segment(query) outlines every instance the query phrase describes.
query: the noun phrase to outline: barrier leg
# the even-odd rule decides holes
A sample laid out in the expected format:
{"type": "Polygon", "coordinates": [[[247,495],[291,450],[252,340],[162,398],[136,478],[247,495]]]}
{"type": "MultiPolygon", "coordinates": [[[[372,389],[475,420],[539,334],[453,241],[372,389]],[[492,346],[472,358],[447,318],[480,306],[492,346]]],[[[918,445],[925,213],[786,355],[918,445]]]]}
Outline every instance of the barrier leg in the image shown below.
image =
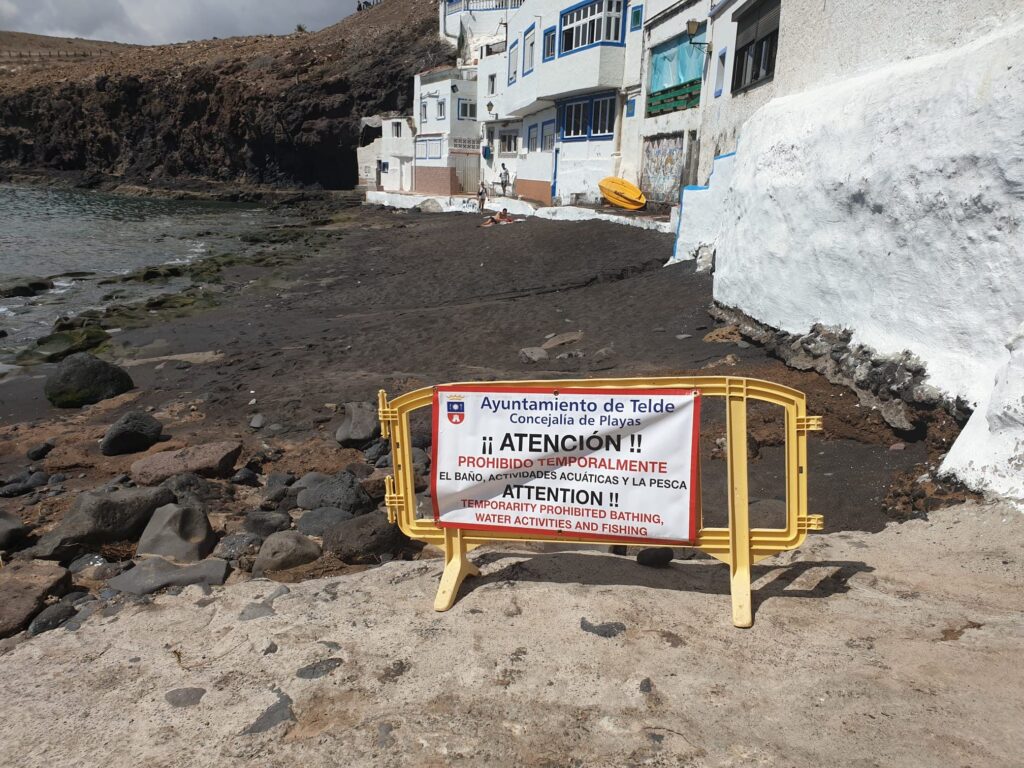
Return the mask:
{"type": "Polygon", "coordinates": [[[731,590],[733,621],[734,626],[742,628],[751,627],[753,622],[751,588],[751,556],[748,499],[747,454],[747,424],[745,391],[730,392],[727,401],[727,412],[729,488],[730,584],[731,590]]]}
{"type": "Polygon", "coordinates": [[[435,611],[446,611],[450,609],[456,600],[459,588],[464,579],[468,576],[480,576],[480,570],[468,560],[466,543],[463,537],[463,533],[460,529],[445,528],[445,554],[446,564],[441,578],[434,605],[435,611]]]}

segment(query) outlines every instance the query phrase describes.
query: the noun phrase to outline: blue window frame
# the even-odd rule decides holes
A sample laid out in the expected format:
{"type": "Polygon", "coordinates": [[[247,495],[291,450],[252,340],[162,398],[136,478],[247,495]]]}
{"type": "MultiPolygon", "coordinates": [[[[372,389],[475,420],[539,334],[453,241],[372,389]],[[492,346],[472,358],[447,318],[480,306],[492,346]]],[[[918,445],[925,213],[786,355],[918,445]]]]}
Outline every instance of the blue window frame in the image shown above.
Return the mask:
{"type": "Polygon", "coordinates": [[[508,56],[508,84],[511,85],[515,83],[517,79],[519,63],[519,55],[518,40],[510,44],[508,56]]]}
{"type": "Polygon", "coordinates": [[[536,55],[536,37],[535,24],[530,24],[523,33],[522,62],[522,74],[524,77],[530,74],[534,70],[536,55]]]}
{"type": "Polygon", "coordinates": [[[557,52],[557,39],[556,37],[557,29],[554,25],[545,29],[543,34],[542,53],[542,61],[545,62],[553,60],[557,52]]]}
{"type": "Polygon", "coordinates": [[[634,117],[635,113],[635,98],[630,98],[626,103],[626,117],[630,118],[634,117]]]}
{"type": "Polygon", "coordinates": [[[585,0],[562,11],[559,20],[559,31],[558,56],[560,57],[601,45],[612,46],[625,46],[625,12],[627,8],[627,0],[585,0]]]}
{"type": "Polygon", "coordinates": [[[534,152],[538,151],[538,123],[528,127],[527,136],[527,152],[534,152]]]}
{"type": "Polygon", "coordinates": [[[615,115],[617,97],[615,92],[606,92],[585,97],[572,99],[558,104],[558,131],[561,142],[598,141],[610,140],[614,138],[615,115]]]}
{"type": "Polygon", "coordinates": [[[636,31],[641,29],[643,24],[643,5],[641,4],[631,6],[630,13],[630,31],[636,31]]]}
{"type": "Polygon", "coordinates": [[[554,149],[556,130],[556,120],[548,120],[541,123],[540,151],[551,151],[554,149]]]}

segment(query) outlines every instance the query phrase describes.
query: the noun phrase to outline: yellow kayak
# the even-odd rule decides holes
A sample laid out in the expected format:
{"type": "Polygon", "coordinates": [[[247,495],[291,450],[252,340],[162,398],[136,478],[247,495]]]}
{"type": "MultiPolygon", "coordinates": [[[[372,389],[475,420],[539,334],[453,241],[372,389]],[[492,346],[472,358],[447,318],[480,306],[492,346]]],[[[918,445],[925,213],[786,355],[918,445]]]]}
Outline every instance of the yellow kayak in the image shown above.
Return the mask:
{"type": "Polygon", "coordinates": [[[616,177],[606,177],[597,184],[604,198],[613,205],[628,210],[638,210],[646,206],[646,199],[642,191],[635,185],[624,179],[616,177]]]}

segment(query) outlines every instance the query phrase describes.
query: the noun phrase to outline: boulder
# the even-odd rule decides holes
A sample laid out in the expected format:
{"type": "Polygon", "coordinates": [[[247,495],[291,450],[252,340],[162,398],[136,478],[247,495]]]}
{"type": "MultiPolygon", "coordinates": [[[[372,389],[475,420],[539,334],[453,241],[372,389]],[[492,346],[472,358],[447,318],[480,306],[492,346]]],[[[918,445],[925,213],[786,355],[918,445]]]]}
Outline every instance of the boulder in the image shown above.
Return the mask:
{"type": "Polygon", "coordinates": [[[557,334],[546,340],[541,346],[542,349],[549,350],[562,346],[579,342],[583,339],[584,335],[583,331],[579,330],[557,334]]]}
{"type": "Polygon", "coordinates": [[[180,566],[158,557],[151,557],[138,562],[135,567],[108,581],[108,587],[131,594],[144,595],[169,586],[187,586],[193,584],[222,585],[230,571],[228,561],[218,558],[210,558],[190,565],[180,566]]]}
{"type": "Polygon", "coordinates": [[[15,359],[17,364],[24,366],[58,362],[73,354],[95,348],[111,337],[99,326],[86,326],[77,329],[60,331],[38,339],[33,346],[20,352],[15,359]]]}
{"type": "Polygon", "coordinates": [[[41,561],[14,561],[0,568],[0,638],[6,638],[26,628],[31,620],[44,608],[46,597],[62,595],[70,589],[71,583],[70,573],[65,569],[53,563],[41,561]]]}
{"type": "Polygon", "coordinates": [[[311,488],[315,486],[331,479],[331,476],[327,474],[313,471],[305,474],[291,485],[290,487],[297,489],[311,488]]]}
{"type": "Polygon", "coordinates": [[[32,620],[27,629],[27,635],[34,636],[55,629],[77,614],[77,610],[71,603],[62,600],[45,608],[32,620]]]}
{"type": "Polygon", "coordinates": [[[31,461],[41,461],[52,451],[55,446],[52,442],[48,441],[35,446],[29,449],[26,454],[27,458],[31,461]]]}
{"type": "Polygon", "coordinates": [[[315,542],[300,533],[293,531],[283,531],[273,534],[266,539],[261,548],[253,567],[253,575],[259,577],[267,571],[274,571],[285,570],[309,563],[319,558],[322,554],[321,547],[315,542]]]}
{"type": "Polygon", "coordinates": [[[519,359],[521,363],[532,364],[547,360],[549,356],[547,350],[541,347],[526,347],[519,350],[519,359]]]}
{"type": "Polygon", "coordinates": [[[270,511],[258,509],[248,512],[243,523],[243,529],[264,539],[277,532],[288,530],[291,526],[292,519],[288,513],[277,510],[270,511]]]}
{"type": "Polygon", "coordinates": [[[234,441],[224,441],[155,454],[138,460],[131,467],[131,473],[134,480],[141,485],[156,485],[177,474],[192,473],[206,477],[229,477],[233,472],[235,463],[241,453],[242,445],[234,441]]]}
{"type": "Polygon", "coordinates": [[[252,532],[244,531],[225,536],[217,544],[212,553],[212,557],[218,557],[233,563],[245,558],[255,559],[263,542],[263,538],[252,532]]]}
{"type": "Polygon", "coordinates": [[[375,463],[381,456],[390,453],[390,442],[387,440],[379,439],[363,451],[364,458],[367,463],[371,465],[375,463]]]}
{"type": "Polygon", "coordinates": [[[649,567],[667,567],[674,557],[674,553],[672,547],[653,547],[643,549],[638,553],[636,559],[638,564],[649,567]]]}
{"type": "Polygon", "coordinates": [[[403,548],[409,542],[397,525],[389,524],[386,513],[379,511],[374,511],[368,514],[344,521],[328,528],[323,534],[324,550],[330,552],[346,563],[377,563],[381,554],[393,554],[403,548]]]}
{"type": "Polygon", "coordinates": [[[328,527],[352,518],[352,513],[338,508],[326,507],[304,512],[299,519],[296,527],[300,533],[310,536],[321,536],[328,527]]]}
{"type": "Polygon", "coordinates": [[[373,473],[369,476],[360,480],[360,485],[373,501],[378,502],[384,499],[386,494],[386,478],[391,475],[391,471],[380,469],[375,469],[373,473]]]}
{"type": "Polygon", "coordinates": [[[42,292],[55,288],[52,280],[40,277],[19,277],[0,280],[0,298],[25,297],[32,297],[42,292]]]}
{"type": "Polygon", "coordinates": [[[163,427],[159,421],[147,413],[140,411],[130,411],[124,415],[108,429],[100,447],[103,455],[109,456],[126,454],[144,451],[159,441],[163,427]]]}
{"type": "Polygon", "coordinates": [[[122,394],[134,388],[134,383],[128,373],[116,366],[96,358],[84,351],[69,356],[62,360],[57,369],[47,377],[44,387],[45,394],[50,403],[59,408],[75,408],[94,403],[122,394]]]}
{"type": "Polygon", "coordinates": [[[161,483],[160,487],[166,488],[172,491],[179,503],[199,509],[206,509],[208,502],[221,499],[224,495],[224,490],[219,484],[203,478],[193,473],[182,473],[171,477],[161,483]]]}
{"type": "Polygon", "coordinates": [[[175,504],[169,504],[159,508],[154,512],[141,537],[136,551],[137,555],[161,555],[179,562],[194,562],[205,558],[215,546],[216,538],[205,512],[186,506],[175,504]]]}
{"type": "Polygon", "coordinates": [[[243,467],[231,476],[230,480],[233,484],[254,487],[259,487],[260,483],[257,473],[248,467],[243,467]]]}
{"type": "Polygon", "coordinates": [[[358,447],[371,441],[380,436],[380,427],[376,405],[368,402],[350,402],[344,404],[344,413],[342,421],[336,432],[336,440],[342,445],[348,447],[358,447]]]}
{"type": "Polygon", "coordinates": [[[135,488],[112,491],[93,491],[80,494],[68,514],[55,529],[44,535],[30,551],[36,557],[59,559],[76,554],[84,544],[94,545],[136,539],[146,526],[155,510],[175,501],[174,493],[165,488],[135,488]]]}
{"type": "Polygon", "coordinates": [[[7,549],[22,540],[30,529],[24,524],[19,516],[14,513],[7,510],[0,510],[0,549],[7,549]]]}
{"type": "Polygon", "coordinates": [[[329,480],[309,488],[304,489],[298,494],[297,503],[302,509],[311,510],[326,507],[336,508],[355,515],[369,511],[375,506],[373,501],[361,486],[358,479],[351,472],[341,471],[329,480]]]}

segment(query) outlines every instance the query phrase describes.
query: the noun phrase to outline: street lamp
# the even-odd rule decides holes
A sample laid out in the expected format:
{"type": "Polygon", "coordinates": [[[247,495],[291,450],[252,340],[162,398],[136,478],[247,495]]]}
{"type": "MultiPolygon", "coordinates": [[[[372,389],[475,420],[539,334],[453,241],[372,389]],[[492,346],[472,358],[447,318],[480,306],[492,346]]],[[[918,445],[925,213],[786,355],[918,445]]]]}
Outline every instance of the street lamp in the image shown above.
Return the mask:
{"type": "Polygon", "coordinates": [[[686,31],[689,39],[689,43],[691,46],[703,49],[710,56],[710,43],[704,42],[696,42],[692,39],[698,34],[699,28],[701,23],[696,19],[689,19],[686,24],[686,31]]]}

